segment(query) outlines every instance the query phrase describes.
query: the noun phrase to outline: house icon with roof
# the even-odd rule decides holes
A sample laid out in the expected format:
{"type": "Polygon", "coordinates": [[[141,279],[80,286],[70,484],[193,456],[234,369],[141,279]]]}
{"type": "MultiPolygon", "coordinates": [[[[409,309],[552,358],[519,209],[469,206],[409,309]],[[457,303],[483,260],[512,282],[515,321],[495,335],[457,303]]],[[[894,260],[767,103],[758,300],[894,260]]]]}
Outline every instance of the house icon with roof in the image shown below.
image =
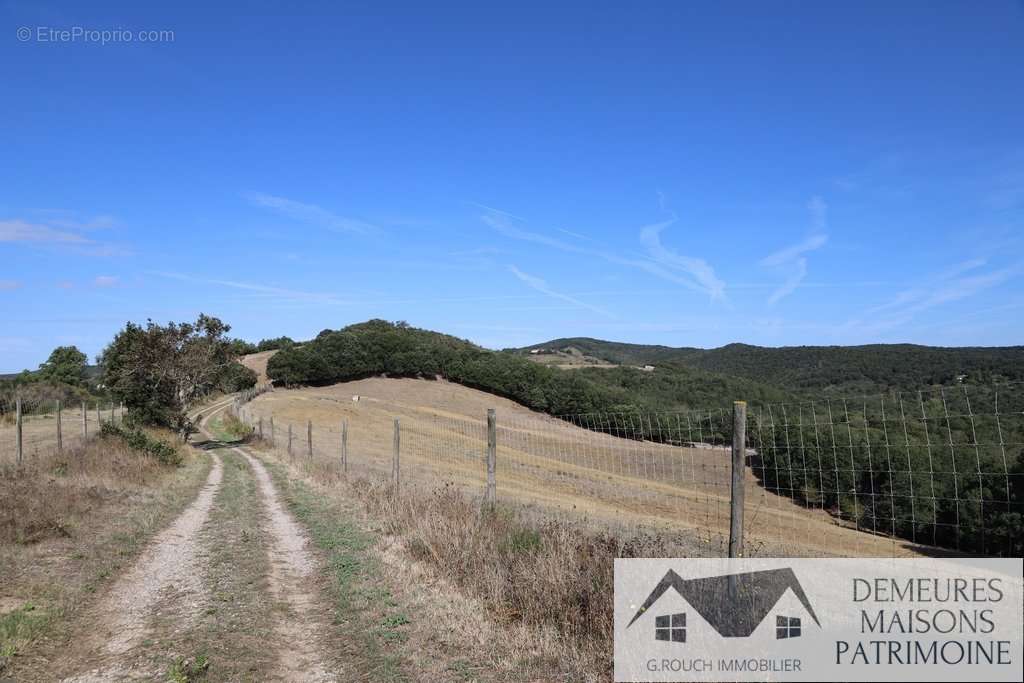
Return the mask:
{"type": "MultiPolygon", "coordinates": [[[[708,625],[723,638],[749,638],[766,618],[775,612],[775,639],[795,638],[802,635],[802,614],[796,613],[792,605],[798,605],[820,629],[820,623],[805,592],[792,569],[784,568],[691,579],[684,579],[671,569],[667,572],[634,615],[627,628],[632,627],[671,588],[700,616],[700,620],[691,619],[689,628],[695,627],[697,622],[708,625]],[[796,600],[782,600],[791,591],[796,600]]],[[[683,643],[687,641],[687,614],[684,610],[655,616],[655,640],[683,643]]]]}

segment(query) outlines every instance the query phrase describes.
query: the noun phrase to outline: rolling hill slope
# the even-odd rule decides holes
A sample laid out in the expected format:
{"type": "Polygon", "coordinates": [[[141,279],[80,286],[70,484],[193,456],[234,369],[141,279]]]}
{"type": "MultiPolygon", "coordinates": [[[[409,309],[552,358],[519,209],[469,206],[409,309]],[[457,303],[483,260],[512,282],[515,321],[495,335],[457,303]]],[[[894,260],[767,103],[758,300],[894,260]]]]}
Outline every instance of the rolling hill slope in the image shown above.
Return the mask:
{"type": "Polygon", "coordinates": [[[562,338],[512,351],[524,355],[535,349],[560,349],[572,347],[589,356],[618,364],[631,365],[653,364],[704,371],[765,384],[789,391],[863,393],[892,389],[914,390],[925,386],[955,384],[961,376],[963,381],[974,384],[1024,380],[1024,346],[1002,347],[934,347],[908,344],[849,346],[762,347],[743,344],[733,344],[713,349],[632,344],[587,338],[562,338]]]}

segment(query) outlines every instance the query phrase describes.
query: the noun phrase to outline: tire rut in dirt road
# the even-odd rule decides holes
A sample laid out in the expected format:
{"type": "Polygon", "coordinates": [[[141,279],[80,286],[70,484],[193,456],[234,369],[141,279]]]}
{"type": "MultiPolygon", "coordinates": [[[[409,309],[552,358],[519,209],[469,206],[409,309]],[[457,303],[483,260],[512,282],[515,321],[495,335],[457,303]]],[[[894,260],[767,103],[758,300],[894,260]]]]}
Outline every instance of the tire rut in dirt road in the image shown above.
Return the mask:
{"type": "Polygon", "coordinates": [[[117,580],[95,614],[90,631],[83,643],[75,648],[84,650],[102,663],[86,673],[73,674],[64,680],[70,682],[127,680],[134,678],[152,678],[155,672],[131,669],[132,652],[144,643],[149,629],[149,622],[157,604],[163,601],[174,606],[183,625],[194,620],[208,599],[202,579],[202,565],[197,536],[208,518],[223,475],[223,468],[220,458],[214,454],[212,467],[205,483],[195,500],[170,526],[158,534],[128,572],[117,580]]]}
{"type": "Polygon", "coordinates": [[[269,474],[261,462],[241,448],[234,450],[244,456],[252,469],[262,493],[268,517],[270,573],[270,590],[283,608],[275,625],[275,634],[280,647],[277,676],[282,680],[293,682],[324,683],[338,681],[339,677],[328,669],[321,644],[325,630],[320,619],[320,602],[314,590],[310,588],[317,569],[317,562],[313,553],[308,550],[306,533],[285,509],[269,474]]]}

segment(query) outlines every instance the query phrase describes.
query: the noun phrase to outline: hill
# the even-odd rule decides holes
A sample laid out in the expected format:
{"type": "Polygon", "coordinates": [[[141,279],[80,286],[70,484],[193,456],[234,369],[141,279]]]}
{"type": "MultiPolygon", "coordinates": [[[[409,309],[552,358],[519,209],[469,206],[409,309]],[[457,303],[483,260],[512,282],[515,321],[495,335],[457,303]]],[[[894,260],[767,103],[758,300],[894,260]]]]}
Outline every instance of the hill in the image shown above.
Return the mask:
{"type": "Polygon", "coordinates": [[[531,409],[557,415],[675,411],[728,405],[737,398],[766,401],[787,401],[792,395],[762,383],[695,368],[679,367],[670,372],[648,372],[628,367],[583,367],[570,371],[535,363],[520,353],[491,351],[452,336],[379,320],[372,320],[335,331],[325,330],[309,343],[283,348],[267,361],[267,376],[281,384],[321,385],[378,376],[441,378],[508,398],[531,409]]]}
{"type": "Polygon", "coordinates": [[[935,347],[909,344],[846,346],[762,347],[737,343],[713,349],[632,344],[587,338],[562,338],[510,351],[524,356],[537,349],[556,351],[572,347],[587,356],[622,365],[639,365],[648,364],[703,371],[751,381],[792,392],[809,393],[866,393],[890,390],[916,390],[926,386],[955,384],[959,381],[976,384],[1024,380],[1024,346],[1002,347],[935,347]]]}

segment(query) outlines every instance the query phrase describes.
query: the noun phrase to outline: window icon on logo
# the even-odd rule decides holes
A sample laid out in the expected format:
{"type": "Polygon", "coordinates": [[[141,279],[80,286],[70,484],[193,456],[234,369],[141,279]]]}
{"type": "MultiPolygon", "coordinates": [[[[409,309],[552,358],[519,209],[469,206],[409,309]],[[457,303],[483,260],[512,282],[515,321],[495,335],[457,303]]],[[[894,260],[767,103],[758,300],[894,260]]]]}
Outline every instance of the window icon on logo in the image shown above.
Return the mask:
{"type": "Polygon", "coordinates": [[[776,639],[782,639],[799,637],[801,634],[801,622],[800,618],[777,616],[776,621],[776,639]]]}
{"type": "Polygon", "coordinates": [[[677,614],[657,616],[655,620],[655,639],[661,641],[686,642],[686,613],[677,613],[677,614]]]}

